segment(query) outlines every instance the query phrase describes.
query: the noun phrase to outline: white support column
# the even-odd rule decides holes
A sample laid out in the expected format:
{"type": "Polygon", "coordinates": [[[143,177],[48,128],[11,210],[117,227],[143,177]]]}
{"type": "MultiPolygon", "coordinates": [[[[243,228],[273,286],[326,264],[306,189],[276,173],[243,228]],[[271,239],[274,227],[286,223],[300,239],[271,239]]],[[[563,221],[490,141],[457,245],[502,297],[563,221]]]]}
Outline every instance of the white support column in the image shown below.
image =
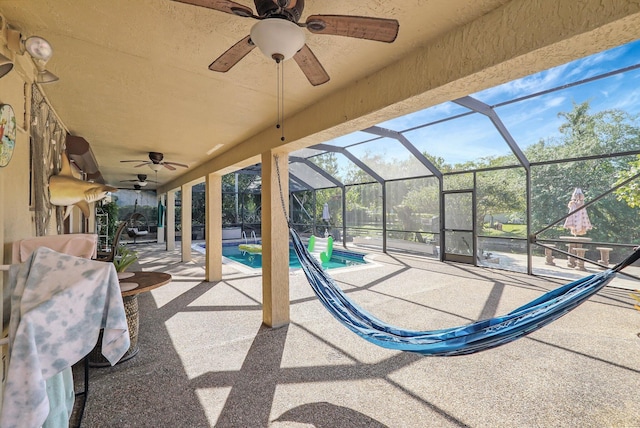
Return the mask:
{"type": "Polygon", "coordinates": [[[205,230],[206,250],[205,273],[205,280],[209,282],[222,280],[222,178],[219,174],[210,173],[205,177],[206,205],[206,221],[205,230]]]}
{"type": "Polygon", "coordinates": [[[285,206],[288,210],[288,155],[283,152],[268,151],[262,154],[262,250],[263,278],[262,282],[263,294],[263,323],[274,328],[286,325],[290,322],[289,271],[289,232],[285,216],[282,210],[278,175],[276,168],[276,161],[279,167],[282,190],[285,206]],[[278,155],[277,162],[275,155],[278,155]]]}
{"type": "Polygon", "coordinates": [[[87,230],[84,232],[87,233],[93,234],[97,233],[96,224],[96,204],[97,203],[93,202],[89,204],[89,212],[90,214],[88,219],[87,220],[87,230]]]}
{"type": "Polygon", "coordinates": [[[167,194],[166,210],[167,208],[166,223],[167,233],[166,250],[169,251],[175,250],[175,191],[168,191],[167,194]]]}
{"type": "Polygon", "coordinates": [[[188,183],[181,186],[181,248],[182,262],[188,262],[192,260],[191,254],[192,220],[192,185],[188,183]]]}
{"type": "MultiPolygon", "coordinates": [[[[70,213],[67,219],[63,220],[63,225],[65,221],[68,223],[68,230],[64,233],[69,233],[71,234],[76,233],[80,233],[81,229],[80,228],[82,223],[82,219],[83,215],[78,207],[74,206],[70,206],[70,213]]],[[[65,212],[66,214],[67,207],[64,207],[65,212]]]]}

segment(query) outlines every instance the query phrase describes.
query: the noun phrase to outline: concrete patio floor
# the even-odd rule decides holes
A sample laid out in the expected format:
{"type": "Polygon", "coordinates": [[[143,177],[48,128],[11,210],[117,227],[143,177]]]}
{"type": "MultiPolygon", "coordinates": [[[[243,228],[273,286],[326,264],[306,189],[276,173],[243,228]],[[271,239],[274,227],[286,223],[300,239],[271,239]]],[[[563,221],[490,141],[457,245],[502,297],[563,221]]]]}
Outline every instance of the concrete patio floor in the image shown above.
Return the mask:
{"type": "MultiPolygon", "coordinates": [[[[640,312],[634,310],[628,289],[608,288],[563,318],[525,338],[495,349],[464,357],[426,357],[379,348],[359,338],[335,321],[315,298],[301,271],[290,274],[291,324],[277,330],[261,325],[261,276],[238,272],[225,264],[222,282],[204,283],[203,255],[193,252],[193,262],[181,263],[178,251],[166,252],[161,245],[140,245],[140,269],[172,273],[172,283],[140,295],[139,355],[114,367],[90,369],[90,390],[82,427],[474,427],[640,427],[640,403],[637,396],[640,383],[640,312]]],[[[333,271],[332,276],[362,306],[384,320],[406,328],[434,329],[463,324],[507,312],[565,282],[458,264],[443,263],[415,256],[374,253],[375,265],[353,270],[333,271]]]]}

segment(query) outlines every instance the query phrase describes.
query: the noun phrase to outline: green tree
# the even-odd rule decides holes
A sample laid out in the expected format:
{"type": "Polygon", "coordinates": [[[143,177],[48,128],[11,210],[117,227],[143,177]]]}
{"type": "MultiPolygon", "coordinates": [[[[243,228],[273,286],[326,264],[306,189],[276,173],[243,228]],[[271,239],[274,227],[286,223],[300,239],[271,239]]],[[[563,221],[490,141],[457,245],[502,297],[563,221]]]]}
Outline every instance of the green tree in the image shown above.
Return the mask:
{"type": "MultiPolygon", "coordinates": [[[[320,189],[315,189],[315,207],[312,207],[313,200],[313,196],[309,195],[306,199],[305,208],[309,214],[315,211],[316,223],[321,223],[324,204],[328,204],[331,216],[330,224],[333,226],[338,226],[342,224],[342,191],[333,187],[332,188],[320,189]]],[[[336,153],[331,152],[327,152],[320,155],[310,158],[310,160],[334,178],[343,183],[343,177],[341,177],[336,153]]]]}
{"type": "Polygon", "coordinates": [[[205,183],[200,183],[192,187],[192,224],[199,225],[204,225],[206,221],[206,200],[205,183]]]}
{"type": "MultiPolygon", "coordinates": [[[[242,211],[244,200],[244,194],[259,194],[261,190],[261,176],[253,171],[239,172],[227,174],[222,177],[222,219],[223,225],[227,225],[238,224],[242,222],[244,213],[242,211]]],[[[259,211],[259,205],[252,207],[254,213],[259,211]]]]}
{"type": "MultiPolygon", "coordinates": [[[[560,126],[560,137],[544,139],[524,150],[528,159],[545,160],[553,160],[622,152],[637,149],[640,145],[639,130],[636,117],[619,110],[607,110],[590,114],[588,103],[574,104],[573,111],[560,113],[559,117],[565,118],[566,122],[560,126]]],[[[532,168],[532,224],[534,232],[567,214],[567,204],[575,187],[582,188],[587,202],[611,189],[620,170],[628,169],[629,157],[602,158],[549,164],[532,168]]],[[[629,236],[639,236],[640,228],[637,224],[637,211],[624,202],[617,200],[614,196],[603,198],[588,208],[588,213],[595,228],[587,234],[595,241],[612,242],[629,242],[629,236]]],[[[554,238],[567,233],[560,222],[558,227],[545,232],[544,237],[554,238]]]]}
{"type": "MultiPolygon", "coordinates": [[[[616,192],[619,201],[625,201],[630,208],[640,208],[640,178],[636,178],[624,186],[619,188],[616,192]]],[[[615,185],[617,185],[640,174],[640,156],[639,154],[635,160],[630,162],[628,169],[623,170],[618,173],[618,180],[615,185]]]]}
{"type": "Polygon", "coordinates": [[[485,217],[500,214],[513,214],[523,218],[526,210],[526,178],[524,168],[511,168],[477,173],[477,183],[476,202],[477,224],[480,231],[483,226],[485,217]]]}
{"type": "Polygon", "coordinates": [[[421,232],[431,233],[439,231],[437,219],[439,215],[439,184],[437,178],[433,177],[412,179],[387,183],[387,208],[388,212],[387,223],[388,228],[407,231],[402,236],[403,240],[412,237],[419,241],[425,240],[421,232]],[[411,232],[416,232],[412,236],[411,232]]]}

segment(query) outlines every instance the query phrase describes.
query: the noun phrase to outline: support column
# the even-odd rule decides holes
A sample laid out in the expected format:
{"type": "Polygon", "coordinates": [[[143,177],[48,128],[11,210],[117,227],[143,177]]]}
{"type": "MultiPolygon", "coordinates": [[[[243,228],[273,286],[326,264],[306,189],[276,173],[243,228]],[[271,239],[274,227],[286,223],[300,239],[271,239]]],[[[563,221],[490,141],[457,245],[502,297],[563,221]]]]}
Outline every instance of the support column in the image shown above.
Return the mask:
{"type": "Polygon", "coordinates": [[[96,204],[97,203],[93,202],[89,204],[89,212],[90,214],[88,219],[86,219],[87,223],[87,229],[83,232],[86,233],[91,233],[89,234],[97,233],[96,222],[96,204]]]}
{"type": "MultiPolygon", "coordinates": [[[[80,209],[74,206],[73,206],[70,214],[67,220],[68,221],[69,229],[67,233],[85,233],[82,228],[84,216],[80,209]]],[[[65,209],[66,212],[66,206],[65,209]]]]}
{"type": "Polygon", "coordinates": [[[188,262],[192,260],[191,254],[192,220],[192,184],[184,184],[181,188],[181,248],[182,262],[188,262]]]}
{"type": "Polygon", "coordinates": [[[263,322],[268,326],[274,328],[283,326],[288,324],[290,320],[289,275],[289,235],[287,223],[282,208],[276,165],[278,163],[285,206],[288,211],[288,155],[283,152],[268,151],[262,154],[262,256],[263,322]],[[274,155],[278,155],[277,162],[274,155]]]}
{"type": "Polygon", "coordinates": [[[166,209],[167,207],[166,223],[167,233],[166,250],[169,251],[175,250],[175,191],[168,191],[167,196],[166,209]]]}
{"type": "Polygon", "coordinates": [[[205,263],[205,282],[220,281],[222,278],[222,177],[214,173],[209,173],[205,178],[206,205],[205,216],[206,216],[205,225],[206,258],[205,263]]]}

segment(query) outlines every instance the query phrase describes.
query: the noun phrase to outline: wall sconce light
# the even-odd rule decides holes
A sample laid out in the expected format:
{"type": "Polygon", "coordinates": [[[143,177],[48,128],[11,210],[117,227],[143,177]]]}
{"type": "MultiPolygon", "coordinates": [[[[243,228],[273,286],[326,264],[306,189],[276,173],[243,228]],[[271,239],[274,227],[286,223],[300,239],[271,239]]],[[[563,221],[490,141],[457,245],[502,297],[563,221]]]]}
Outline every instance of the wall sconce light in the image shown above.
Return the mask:
{"type": "Polygon", "coordinates": [[[41,37],[37,36],[28,37],[24,42],[25,51],[32,57],[38,71],[36,78],[36,83],[50,83],[59,80],[59,78],[45,68],[47,63],[53,55],[53,50],[48,41],[41,37]]]}
{"type": "Polygon", "coordinates": [[[31,57],[35,65],[38,72],[36,78],[36,83],[50,83],[59,80],[58,77],[46,69],[46,65],[53,54],[53,49],[48,41],[41,37],[37,36],[30,37],[22,41],[22,35],[19,31],[6,27],[6,33],[7,45],[12,51],[22,55],[26,51],[31,57]]]}
{"type": "MultiPolygon", "coordinates": [[[[7,74],[13,69],[14,64],[9,58],[2,54],[0,54],[0,78],[4,77],[7,74]]],[[[6,22],[3,16],[0,14],[0,31],[2,38],[6,40],[6,22]]]]}

